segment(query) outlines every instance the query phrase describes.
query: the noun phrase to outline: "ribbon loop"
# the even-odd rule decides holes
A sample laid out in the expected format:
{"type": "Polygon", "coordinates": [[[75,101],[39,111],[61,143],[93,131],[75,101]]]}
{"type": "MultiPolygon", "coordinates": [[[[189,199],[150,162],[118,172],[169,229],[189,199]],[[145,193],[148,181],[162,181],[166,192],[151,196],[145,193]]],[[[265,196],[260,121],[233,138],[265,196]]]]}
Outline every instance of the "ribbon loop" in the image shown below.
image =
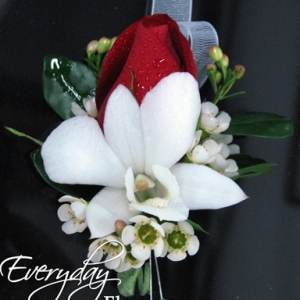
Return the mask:
{"type": "Polygon", "coordinates": [[[193,22],[178,22],[180,29],[183,34],[188,40],[190,44],[191,48],[193,54],[197,69],[197,78],[200,88],[207,79],[206,68],[207,65],[213,62],[208,53],[209,46],[210,47],[218,44],[218,36],[214,28],[210,23],[203,21],[197,21],[193,22]]]}
{"type": "Polygon", "coordinates": [[[218,45],[218,36],[215,29],[210,23],[203,21],[195,21],[191,22],[192,6],[192,0],[152,0],[151,9],[151,14],[162,13],[168,14],[172,18],[177,21],[181,31],[188,40],[190,44],[196,65],[197,69],[197,78],[200,88],[207,79],[206,69],[206,65],[213,62],[208,53],[208,50],[210,46],[218,45]]]}

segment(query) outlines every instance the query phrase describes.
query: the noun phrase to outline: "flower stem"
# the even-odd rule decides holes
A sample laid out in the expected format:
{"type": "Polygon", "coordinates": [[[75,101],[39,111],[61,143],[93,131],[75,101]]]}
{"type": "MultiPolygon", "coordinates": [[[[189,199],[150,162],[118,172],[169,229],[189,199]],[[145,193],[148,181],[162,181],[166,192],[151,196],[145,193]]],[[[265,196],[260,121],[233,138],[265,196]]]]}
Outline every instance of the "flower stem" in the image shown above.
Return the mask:
{"type": "Polygon", "coordinates": [[[7,130],[16,135],[22,137],[24,137],[31,140],[40,146],[44,145],[43,144],[43,142],[25,134],[25,133],[20,132],[14,129],[9,127],[5,127],[7,130]]]}

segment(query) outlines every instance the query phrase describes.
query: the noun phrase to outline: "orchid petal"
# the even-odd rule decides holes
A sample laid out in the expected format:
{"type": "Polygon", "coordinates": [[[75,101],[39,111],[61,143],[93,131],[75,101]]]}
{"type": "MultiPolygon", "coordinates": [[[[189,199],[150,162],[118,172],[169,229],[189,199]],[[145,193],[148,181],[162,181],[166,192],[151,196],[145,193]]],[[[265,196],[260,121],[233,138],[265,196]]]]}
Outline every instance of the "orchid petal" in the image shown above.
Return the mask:
{"type": "Polygon", "coordinates": [[[134,187],[135,183],[134,182],[134,175],[132,169],[133,168],[128,168],[128,169],[125,175],[125,179],[126,195],[128,200],[132,202],[135,202],[134,187]]]}
{"type": "Polygon", "coordinates": [[[144,137],[145,151],[145,174],[152,176],[152,165],[157,164],[169,168],[175,164],[187,151],[191,145],[194,138],[195,130],[200,112],[200,98],[197,81],[188,73],[180,72],[182,73],[174,73],[164,78],[150,91],[146,95],[141,105],[141,119],[144,137]]]}
{"type": "Polygon", "coordinates": [[[217,209],[236,204],[248,198],[237,184],[232,180],[208,167],[194,164],[178,163],[170,170],[176,177],[179,184],[182,199],[190,209],[217,209]]]}
{"type": "Polygon", "coordinates": [[[131,166],[135,174],[144,172],[144,153],[143,134],[141,125],[139,105],[130,91],[124,85],[119,85],[110,96],[105,110],[104,129],[105,137],[108,144],[121,161],[127,168],[131,166]]]}
{"type": "Polygon", "coordinates": [[[163,198],[167,200],[173,199],[179,197],[180,191],[179,192],[179,187],[175,176],[171,173],[169,169],[166,168],[159,165],[153,165],[153,173],[155,177],[162,185],[165,189],[166,191],[166,195],[163,195],[163,198]]]}
{"type": "Polygon", "coordinates": [[[153,199],[149,199],[141,203],[131,203],[130,206],[131,207],[137,210],[156,216],[161,220],[178,221],[186,220],[188,216],[188,212],[189,210],[187,206],[181,198],[180,197],[171,201],[170,201],[166,207],[157,207],[153,206],[153,201],[150,201],[153,199]]]}
{"type": "Polygon", "coordinates": [[[86,220],[89,228],[91,232],[92,238],[98,237],[102,237],[111,233],[115,231],[115,221],[122,220],[127,223],[130,218],[138,213],[135,211],[130,211],[128,205],[128,201],[126,197],[126,193],[125,189],[118,189],[107,187],[99,192],[91,201],[87,207],[86,214],[86,220]]]}
{"type": "Polygon", "coordinates": [[[91,184],[118,187],[124,187],[124,182],[125,168],[111,149],[107,144],[98,123],[92,118],[85,116],[77,116],[69,119],[65,121],[54,130],[52,132],[42,146],[42,155],[46,172],[50,179],[58,183],[77,184],[91,184]]]}

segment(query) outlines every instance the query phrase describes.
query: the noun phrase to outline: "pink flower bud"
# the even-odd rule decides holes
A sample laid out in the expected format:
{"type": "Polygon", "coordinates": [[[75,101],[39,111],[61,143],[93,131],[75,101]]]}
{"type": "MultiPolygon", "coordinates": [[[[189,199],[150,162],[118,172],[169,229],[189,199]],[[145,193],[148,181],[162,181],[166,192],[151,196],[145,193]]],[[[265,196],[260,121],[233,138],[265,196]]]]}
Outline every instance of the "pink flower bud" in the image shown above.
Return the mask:
{"type": "Polygon", "coordinates": [[[98,43],[98,41],[96,40],[91,41],[87,46],[87,50],[86,48],[87,54],[88,52],[95,53],[97,51],[98,43]]]}
{"type": "Polygon", "coordinates": [[[242,78],[245,72],[245,70],[244,66],[240,65],[236,65],[234,71],[236,75],[237,80],[238,79],[242,78]]]}
{"type": "Polygon", "coordinates": [[[115,220],[115,225],[116,231],[118,235],[119,236],[123,235],[122,234],[123,229],[126,227],[126,223],[122,220],[117,220],[116,222],[115,220]]]}
{"type": "Polygon", "coordinates": [[[206,68],[207,71],[211,73],[214,73],[217,69],[216,65],[214,64],[208,64],[206,68]]]}

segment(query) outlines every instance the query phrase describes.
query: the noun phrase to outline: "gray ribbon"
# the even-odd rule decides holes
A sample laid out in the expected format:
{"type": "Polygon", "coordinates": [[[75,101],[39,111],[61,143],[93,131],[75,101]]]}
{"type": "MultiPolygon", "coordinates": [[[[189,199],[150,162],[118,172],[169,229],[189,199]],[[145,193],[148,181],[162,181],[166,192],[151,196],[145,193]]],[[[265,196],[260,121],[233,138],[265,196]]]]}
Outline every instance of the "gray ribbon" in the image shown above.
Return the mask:
{"type": "Polygon", "coordinates": [[[162,13],[166,13],[177,22],[183,35],[187,38],[190,44],[191,48],[197,68],[197,78],[200,88],[207,79],[206,70],[206,65],[213,62],[208,53],[208,50],[210,46],[218,45],[218,36],[214,28],[210,23],[203,21],[191,21],[192,7],[192,0],[152,0],[151,9],[151,14],[162,13]]]}

